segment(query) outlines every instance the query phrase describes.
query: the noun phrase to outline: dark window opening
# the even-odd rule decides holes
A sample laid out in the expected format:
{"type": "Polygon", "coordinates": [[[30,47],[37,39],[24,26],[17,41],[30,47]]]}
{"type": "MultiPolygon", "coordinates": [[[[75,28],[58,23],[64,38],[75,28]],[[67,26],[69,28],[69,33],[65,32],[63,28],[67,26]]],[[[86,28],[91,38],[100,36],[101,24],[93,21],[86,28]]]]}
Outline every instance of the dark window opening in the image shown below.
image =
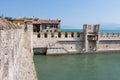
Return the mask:
{"type": "Polygon", "coordinates": [[[51,37],[54,37],[54,34],[52,32],[51,37]]]}
{"type": "Polygon", "coordinates": [[[61,32],[59,32],[58,35],[59,39],[61,36],[61,32]]]}
{"type": "Polygon", "coordinates": [[[74,37],[74,33],[72,31],[71,36],[72,37],[74,37]]]}
{"type": "Polygon", "coordinates": [[[47,38],[47,33],[44,33],[44,37],[47,38]]]}
{"type": "Polygon", "coordinates": [[[67,31],[66,33],[65,31],[65,37],[69,36],[68,35],[67,31]]]}
{"type": "Polygon", "coordinates": [[[92,48],[90,45],[90,50],[92,48]]]}
{"type": "Polygon", "coordinates": [[[40,34],[38,34],[37,37],[40,38],[40,34]]]}
{"type": "Polygon", "coordinates": [[[77,33],[77,37],[80,37],[80,33],[77,33]]]}
{"type": "Polygon", "coordinates": [[[33,24],[33,32],[39,32],[40,30],[40,25],[36,24],[33,24]]]}

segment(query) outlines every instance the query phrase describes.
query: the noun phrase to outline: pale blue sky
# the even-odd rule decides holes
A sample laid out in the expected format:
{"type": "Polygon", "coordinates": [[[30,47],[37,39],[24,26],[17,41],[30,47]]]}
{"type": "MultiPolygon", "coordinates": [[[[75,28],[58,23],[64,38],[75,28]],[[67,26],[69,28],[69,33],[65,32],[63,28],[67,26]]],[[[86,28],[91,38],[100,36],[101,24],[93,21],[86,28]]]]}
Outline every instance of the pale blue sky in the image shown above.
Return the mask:
{"type": "Polygon", "coordinates": [[[39,18],[42,19],[58,19],[62,20],[62,26],[66,26],[66,29],[69,26],[73,28],[81,28],[84,23],[92,24],[101,23],[114,23],[119,24],[120,22],[120,0],[0,0],[0,15],[3,14],[5,15],[3,16],[9,16],[17,18],[27,16],[25,17],[30,17],[34,16],[39,18]]]}

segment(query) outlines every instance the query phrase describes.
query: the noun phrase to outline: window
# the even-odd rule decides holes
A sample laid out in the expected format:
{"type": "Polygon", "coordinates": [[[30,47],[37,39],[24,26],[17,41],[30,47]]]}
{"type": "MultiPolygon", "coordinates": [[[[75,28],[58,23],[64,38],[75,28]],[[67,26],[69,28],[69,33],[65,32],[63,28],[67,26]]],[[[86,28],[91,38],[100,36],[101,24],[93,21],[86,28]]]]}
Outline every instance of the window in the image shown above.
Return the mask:
{"type": "Polygon", "coordinates": [[[37,37],[40,38],[40,34],[38,34],[37,37]]]}
{"type": "Polygon", "coordinates": [[[52,32],[51,37],[54,37],[54,34],[52,32]]]}
{"type": "Polygon", "coordinates": [[[77,37],[80,37],[80,33],[77,33],[77,37]]]}
{"type": "Polygon", "coordinates": [[[74,33],[72,31],[71,36],[72,37],[74,37],[74,33]]]}
{"type": "Polygon", "coordinates": [[[47,38],[47,33],[44,33],[44,37],[47,38]]]}
{"type": "Polygon", "coordinates": [[[92,48],[90,45],[90,50],[92,48]]]}
{"type": "Polygon", "coordinates": [[[65,37],[69,36],[68,35],[67,31],[66,33],[65,31],[65,37]]]}
{"type": "Polygon", "coordinates": [[[59,32],[58,35],[59,39],[61,36],[61,32],[59,32]]]}

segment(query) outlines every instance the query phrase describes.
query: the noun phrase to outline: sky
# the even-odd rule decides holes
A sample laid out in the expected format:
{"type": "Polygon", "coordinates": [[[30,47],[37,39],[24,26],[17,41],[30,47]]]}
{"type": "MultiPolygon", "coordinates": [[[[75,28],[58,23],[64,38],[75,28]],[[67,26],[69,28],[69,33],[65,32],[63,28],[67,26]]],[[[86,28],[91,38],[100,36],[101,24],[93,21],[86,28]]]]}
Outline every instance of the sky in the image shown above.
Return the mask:
{"type": "Polygon", "coordinates": [[[62,28],[82,28],[82,25],[85,24],[104,24],[108,23],[107,24],[111,23],[116,24],[120,24],[120,0],[0,0],[0,15],[9,16],[14,18],[29,17],[34,17],[32,16],[42,19],[60,19],[61,21],[62,28]]]}

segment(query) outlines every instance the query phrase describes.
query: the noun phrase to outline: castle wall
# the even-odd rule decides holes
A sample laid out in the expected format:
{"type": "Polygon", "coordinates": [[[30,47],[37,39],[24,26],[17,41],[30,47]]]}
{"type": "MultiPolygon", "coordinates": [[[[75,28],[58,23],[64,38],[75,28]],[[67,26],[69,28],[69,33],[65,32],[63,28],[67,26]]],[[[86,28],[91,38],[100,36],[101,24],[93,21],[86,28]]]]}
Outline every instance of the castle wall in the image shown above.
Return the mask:
{"type": "Polygon", "coordinates": [[[106,32],[102,33],[102,35],[100,37],[99,47],[98,50],[101,51],[105,51],[116,50],[120,50],[120,33],[104,33],[106,32]]]}
{"type": "Polygon", "coordinates": [[[104,31],[100,37],[100,40],[120,40],[120,33],[106,33],[104,31]]]}
{"type": "Polygon", "coordinates": [[[79,41],[84,41],[84,37],[83,34],[80,34],[80,37],[77,37],[77,34],[74,35],[74,37],[70,37],[72,36],[69,34],[68,35],[66,38],[64,33],[61,33],[61,37],[58,37],[58,34],[55,34],[53,38],[52,35],[47,33],[48,34],[46,39],[43,33],[42,34],[41,32],[40,37],[38,37],[38,34],[33,34],[33,47],[36,48],[44,47],[48,47],[55,44],[56,42],[61,41],[69,41],[67,42],[72,41],[76,41],[74,42],[79,41]]]}
{"type": "MultiPolygon", "coordinates": [[[[38,38],[38,34],[33,34],[33,47],[36,48],[47,48],[48,50],[47,49],[47,54],[60,54],[75,53],[81,53],[86,52],[85,49],[85,34],[81,33],[78,34],[80,35],[79,37],[77,33],[74,33],[73,36],[72,35],[72,33],[68,32],[66,37],[66,34],[63,32],[61,32],[61,37],[58,36],[59,33],[55,32],[57,33],[47,33],[46,32],[47,36],[46,38],[44,33],[40,33],[39,35],[40,35],[38,38]]],[[[96,39],[93,39],[87,36],[88,37],[87,39],[88,45],[86,46],[87,50],[87,52],[94,52],[105,51],[116,50],[120,50],[120,34],[118,33],[119,34],[115,33],[106,33],[108,34],[103,33],[100,37],[100,34],[98,34],[99,38],[97,39],[98,38],[96,36],[93,38],[96,38],[96,39]]]]}
{"type": "Polygon", "coordinates": [[[46,39],[43,33],[41,33],[39,38],[38,36],[37,38],[37,34],[34,34],[33,37],[33,47],[36,48],[48,48],[47,53],[48,54],[59,54],[74,53],[78,53],[83,51],[84,45],[84,35],[82,34],[79,35],[81,36],[77,36],[76,32],[75,34],[74,32],[74,36],[71,36],[72,33],[68,33],[66,37],[65,34],[66,33],[61,33],[61,37],[58,37],[58,33],[55,33],[54,36],[52,34],[48,33],[47,32],[47,37],[46,39]]]}
{"type": "MultiPolygon", "coordinates": [[[[47,54],[60,54],[75,53],[81,53],[85,52],[85,44],[84,46],[85,42],[85,35],[82,33],[76,34],[78,33],[74,33],[72,37],[72,33],[68,32],[67,37],[66,35],[63,31],[61,34],[61,37],[58,37],[58,33],[52,33],[54,34],[50,33],[47,33],[47,37],[44,36],[44,33],[40,33],[40,37],[39,38],[37,34],[33,34],[33,47],[36,48],[46,48],[48,49],[47,54]]],[[[89,41],[88,45],[87,49],[88,47],[88,52],[92,52],[95,51],[96,47],[96,42],[94,41],[89,41]]]]}
{"type": "Polygon", "coordinates": [[[107,51],[116,50],[120,50],[120,41],[108,40],[109,41],[106,40],[104,41],[100,41],[99,44],[98,50],[101,51],[107,51]]]}
{"type": "Polygon", "coordinates": [[[30,39],[32,34],[32,32],[31,34],[29,29],[25,33],[23,29],[15,29],[13,30],[0,30],[0,80],[37,80],[36,75],[35,69],[34,66],[32,50],[32,44],[31,46],[32,40],[30,39]]]}

